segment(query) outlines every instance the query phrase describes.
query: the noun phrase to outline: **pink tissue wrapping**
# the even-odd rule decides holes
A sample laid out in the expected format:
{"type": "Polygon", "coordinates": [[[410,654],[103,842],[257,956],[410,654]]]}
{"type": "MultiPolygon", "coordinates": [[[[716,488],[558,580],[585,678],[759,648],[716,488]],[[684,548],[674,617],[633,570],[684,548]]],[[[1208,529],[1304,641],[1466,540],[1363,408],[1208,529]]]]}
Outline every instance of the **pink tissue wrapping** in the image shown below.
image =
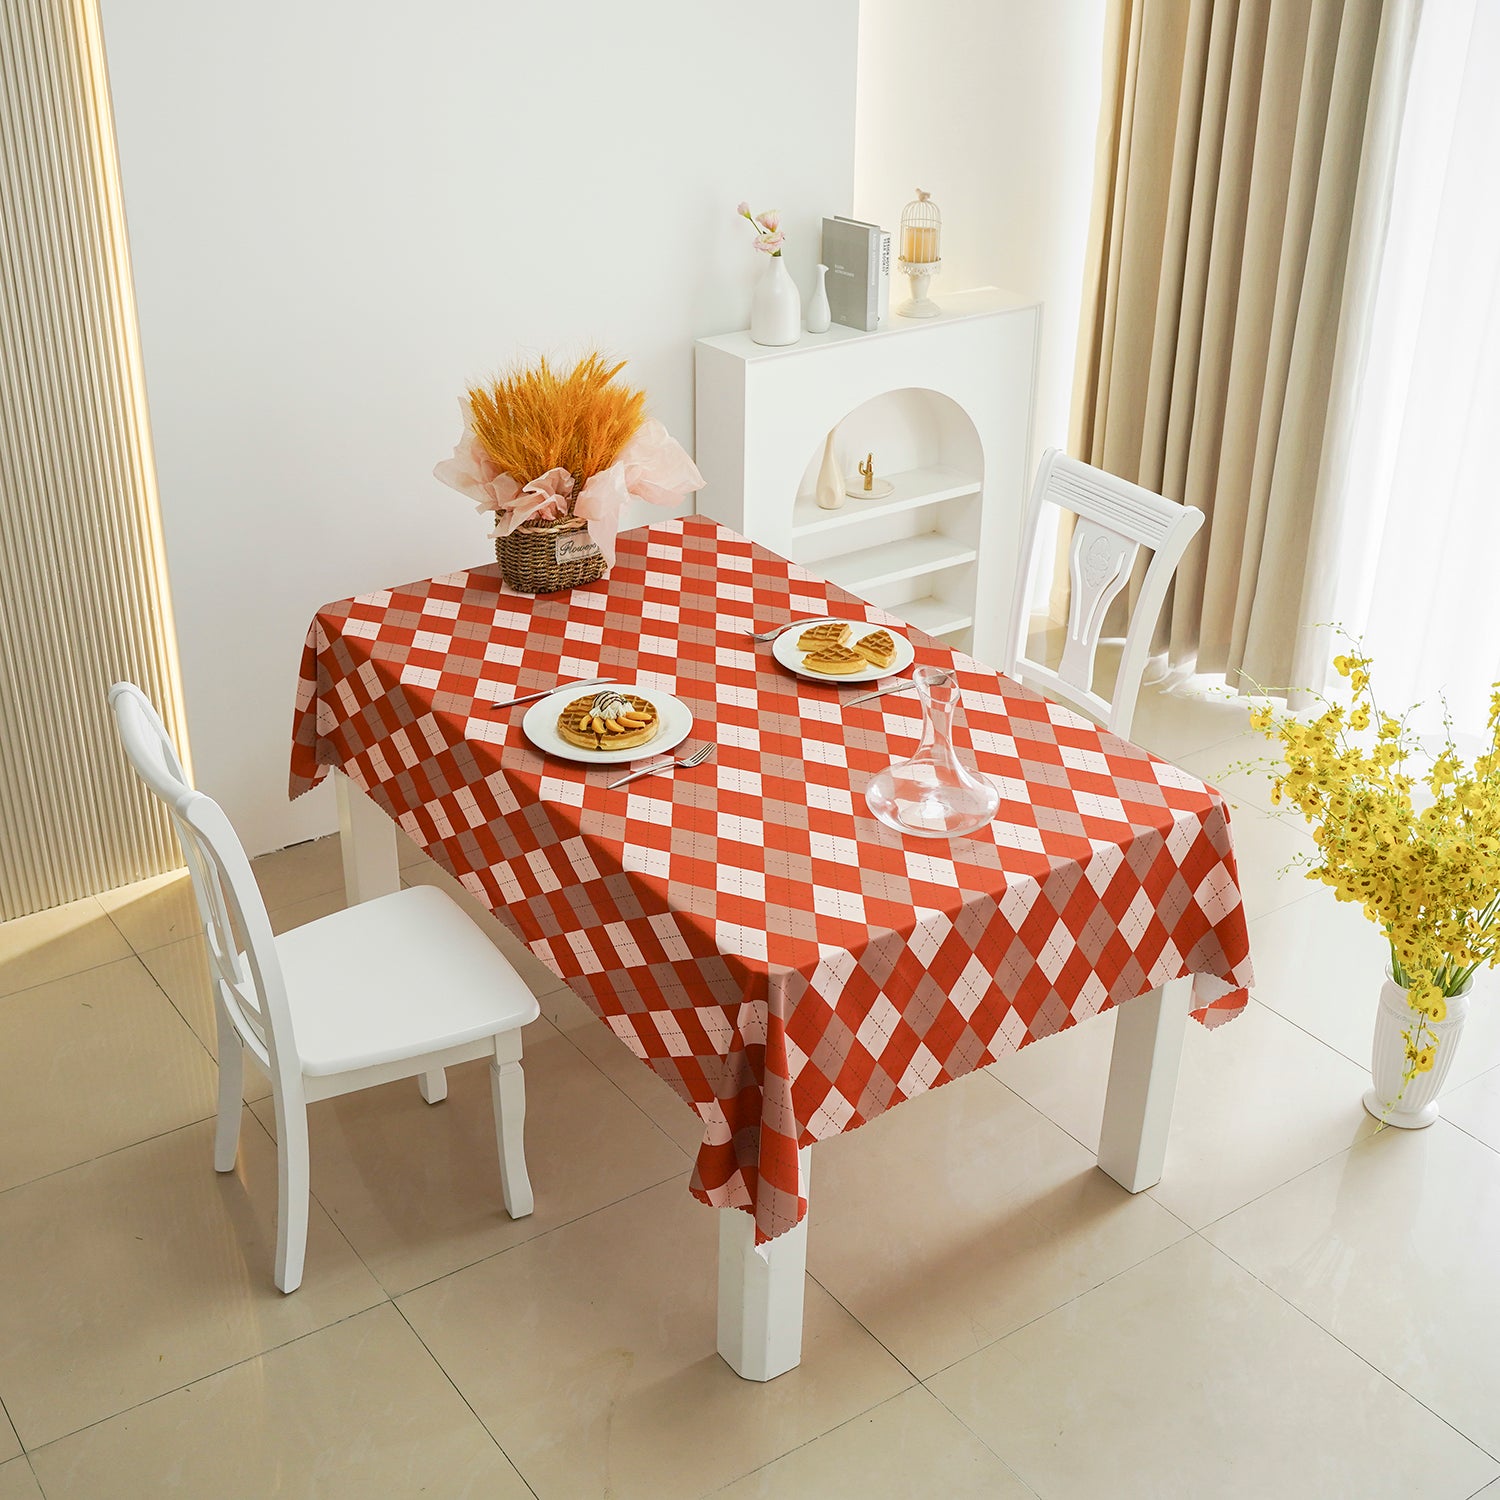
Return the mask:
{"type": "Polygon", "coordinates": [[[613,566],[615,539],[625,502],[632,496],[649,504],[672,505],[705,483],[693,460],[658,420],[648,418],[622,448],[613,466],[587,480],[575,504],[575,513],[589,521],[589,534],[602,550],[607,566],[613,566]]]}
{"type": "MultiPolygon", "coordinates": [[[[684,449],[656,419],[647,419],[621,450],[614,464],[588,479],[577,498],[573,512],[589,522],[589,534],[602,550],[607,566],[613,566],[615,539],[624,505],[631,496],[649,503],[669,506],[703,485],[703,477],[684,449]]],[[[468,424],[467,404],[460,401],[466,427],[451,459],[437,464],[433,471],[436,478],[474,499],[479,510],[497,513],[492,536],[503,537],[530,518],[550,519],[564,514],[573,477],[563,468],[554,468],[522,488],[513,477],[499,471],[468,424]]]]}

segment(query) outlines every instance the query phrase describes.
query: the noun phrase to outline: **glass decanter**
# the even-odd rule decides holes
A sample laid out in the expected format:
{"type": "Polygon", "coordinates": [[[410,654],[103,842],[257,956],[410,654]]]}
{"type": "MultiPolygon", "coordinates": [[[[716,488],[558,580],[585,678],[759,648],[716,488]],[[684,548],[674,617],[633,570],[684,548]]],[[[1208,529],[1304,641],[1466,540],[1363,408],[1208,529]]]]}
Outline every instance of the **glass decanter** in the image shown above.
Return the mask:
{"type": "Polygon", "coordinates": [[[957,674],[946,668],[920,667],[912,674],[924,712],[923,732],[916,752],[910,760],[895,763],[871,779],[866,792],[867,803],[877,819],[904,834],[951,838],[968,834],[990,823],[999,809],[1000,789],[984,776],[963,766],[956,756],[952,740],[953,714],[960,698],[957,674]]]}

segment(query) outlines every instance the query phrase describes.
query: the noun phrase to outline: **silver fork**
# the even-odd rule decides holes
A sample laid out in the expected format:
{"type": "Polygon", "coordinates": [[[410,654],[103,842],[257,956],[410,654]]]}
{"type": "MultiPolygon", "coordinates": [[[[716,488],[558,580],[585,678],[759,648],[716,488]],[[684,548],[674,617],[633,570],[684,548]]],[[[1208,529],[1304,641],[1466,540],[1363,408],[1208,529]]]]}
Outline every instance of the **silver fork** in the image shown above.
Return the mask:
{"type": "Polygon", "coordinates": [[[790,630],[800,627],[823,623],[833,623],[837,617],[814,617],[789,622],[762,632],[746,631],[745,634],[755,641],[760,642],[769,641],[790,630]]]}
{"type": "Polygon", "coordinates": [[[684,758],[667,760],[642,769],[636,770],[608,784],[606,789],[614,789],[636,779],[680,768],[685,769],[695,767],[703,763],[713,754],[716,747],[713,742],[709,742],[684,758]]]}

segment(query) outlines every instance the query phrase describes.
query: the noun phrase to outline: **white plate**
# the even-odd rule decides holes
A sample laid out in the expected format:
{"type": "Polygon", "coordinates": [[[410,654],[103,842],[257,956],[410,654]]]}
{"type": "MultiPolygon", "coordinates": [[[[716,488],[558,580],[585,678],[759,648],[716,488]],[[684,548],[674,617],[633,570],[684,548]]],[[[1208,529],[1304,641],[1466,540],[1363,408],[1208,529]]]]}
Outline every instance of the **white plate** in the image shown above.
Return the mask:
{"type": "Polygon", "coordinates": [[[883,628],[889,630],[895,644],[895,656],[890,667],[883,669],[871,665],[858,672],[834,675],[807,669],[803,664],[805,653],[797,644],[802,630],[794,628],[777,637],[773,644],[773,655],[777,661],[795,674],[810,680],[833,685],[869,683],[904,671],[914,660],[914,649],[908,639],[896,630],[862,621],[843,621],[851,626],[850,645],[865,635],[883,628]]]}
{"type": "Polygon", "coordinates": [[[522,720],[523,731],[535,746],[548,755],[586,765],[614,765],[659,755],[680,745],[692,731],[693,715],[687,705],[673,695],[634,684],[619,684],[590,689],[564,688],[531,706],[522,720]],[[557,732],[557,720],[563,709],[580,697],[593,695],[600,691],[616,691],[623,695],[635,694],[649,699],[657,708],[662,725],[654,738],[642,745],[613,751],[587,751],[566,741],[557,732]]]}

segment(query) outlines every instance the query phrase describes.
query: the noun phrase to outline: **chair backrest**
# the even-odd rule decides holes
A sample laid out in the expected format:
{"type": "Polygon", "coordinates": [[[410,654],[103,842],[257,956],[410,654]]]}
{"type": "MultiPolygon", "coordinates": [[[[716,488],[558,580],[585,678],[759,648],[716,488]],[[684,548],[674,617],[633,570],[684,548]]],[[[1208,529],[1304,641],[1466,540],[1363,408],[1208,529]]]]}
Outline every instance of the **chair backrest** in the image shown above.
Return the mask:
{"type": "Polygon", "coordinates": [[[204,929],[216,991],[242,1043],[256,1055],[279,1086],[300,1079],[301,1069],[294,1041],[285,987],[266,909],[242,845],[223,810],[211,798],[188,785],[177,753],[153,704],[133,683],[119,682],[108,694],[122,744],[138,776],[168,809],[187,864],[204,929]]]}
{"type": "Polygon", "coordinates": [[[1017,585],[1012,607],[1004,670],[1009,675],[1069,702],[1117,734],[1128,737],[1155,627],[1176,566],[1204,519],[1203,511],[1172,501],[1051,449],[1043,457],[1028,505],[1017,585]],[[1026,656],[1032,579],[1037,565],[1043,510],[1050,504],[1077,517],[1069,554],[1070,599],[1065,646],[1056,669],[1026,656]],[[1095,659],[1110,605],[1127,585],[1142,546],[1152,553],[1129,624],[1112,692],[1107,699],[1093,690],[1095,659]]]}

